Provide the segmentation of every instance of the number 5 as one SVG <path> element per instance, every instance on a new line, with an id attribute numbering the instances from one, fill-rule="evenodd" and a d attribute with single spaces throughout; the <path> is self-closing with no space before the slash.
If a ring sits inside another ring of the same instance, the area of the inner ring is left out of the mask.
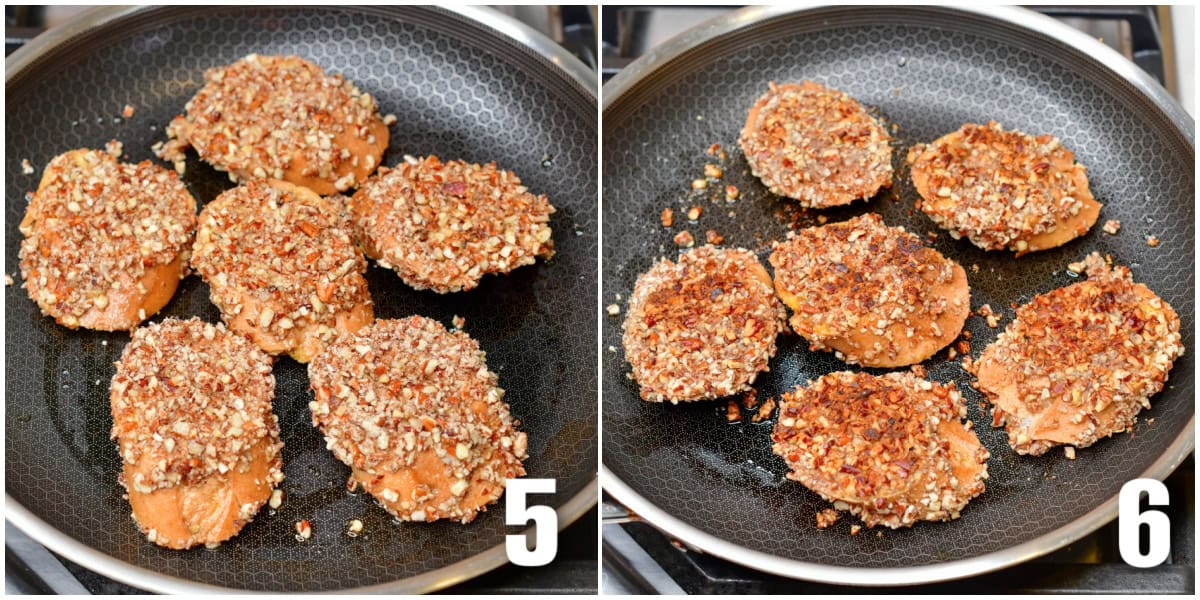
<path id="1" fill-rule="evenodd" d="M 1169 518 L 1162 511 L 1154 510 L 1139 512 L 1141 494 L 1145 493 L 1148 497 L 1148 504 L 1152 506 L 1166 506 L 1169 502 L 1169 491 L 1161 481 L 1143 478 L 1129 481 L 1122 487 L 1119 497 L 1118 537 L 1119 551 L 1123 560 L 1132 567 L 1145 568 L 1157 566 L 1165 561 L 1170 551 L 1170 529 Z M 1141 554 L 1140 541 L 1140 532 L 1143 525 L 1149 529 L 1149 548 L 1146 554 Z"/>
<path id="2" fill-rule="evenodd" d="M 533 521 L 535 536 L 535 545 L 532 551 L 526 548 L 526 534 L 511 534 L 506 536 L 506 551 L 508 559 L 517 566 L 532 567 L 547 565 L 555 558 L 557 550 L 557 515 L 553 508 L 543 505 L 527 506 L 527 494 L 549 494 L 555 492 L 555 479 L 533 479 L 522 478 L 506 480 L 506 526 L 521 526 Z"/>

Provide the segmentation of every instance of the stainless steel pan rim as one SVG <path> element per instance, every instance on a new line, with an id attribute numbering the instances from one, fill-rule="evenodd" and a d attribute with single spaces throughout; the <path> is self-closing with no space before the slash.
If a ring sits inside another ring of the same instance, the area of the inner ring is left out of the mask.
<path id="1" fill-rule="evenodd" d="M 1111 498 L 1086 514 L 1052 532 L 1001 551 L 944 563 L 904 568 L 862 568 L 825 565 L 795 560 L 749 549 L 714 536 L 671 515 L 666 508 L 654 505 L 618 478 L 602 464 L 600 470 L 601 485 L 612 496 L 646 521 L 695 548 L 745 566 L 777 575 L 826 583 L 871 586 L 911 585 L 959 579 L 998 570 L 1050 553 L 1096 530 L 1117 516 L 1117 498 Z M 1158 82 L 1120 54 L 1093 38 L 1051 18 L 1023 8 L 996 6 L 939 7 L 985 16 L 1030 30 L 1057 39 L 1086 53 L 1103 66 L 1131 83 L 1157 105 L 1194 147 L 1194 121 Z M 784 6 L 750 7 L 720 16 L 678 35 L 652 50 L 624 69 L 604 86 L 603 105 L 605 111 L 636 84 L 691 48 L 734 31 L 784 15 L 818 10 L 822 5 L 801 3 Z M 1194 450 L 1195 414 L 1166 451 L 1141 476 L 1162 481 Z"/>
<path id="2" fill-rule="evenodd" d="M 70 560 L 113 579 L 149 591 L 172 594 L 245 592 L 169 576 L 121 561 L 82 543 L 52 527 L 7 494 L 5 498 L 5 518 L 38 542 Z M 579 84 L 590 96 L 595 97 L 596 75 L 578 59 L 536 30 L 493 9 L 473 6 L 444 6 L 440 8 L 483 24 L 538 53 L 560 69 L 562 74 Z M 399 581 L 339 591 L 345 593 L 422 593 L 436 591 L 467 580 L 496 568 L 508 562 L 503 543 L 484 552 L 450 565 Z M 103 6 L 88 10 L 70 21 L 38 37 L 6 58 L 5 75 L 6 83 L 44 53 L 82 33 L 152 8 L 147 6 Z M 557 510 L 560 532 L 597 504 L 599 483 L 594 479 Z"/>

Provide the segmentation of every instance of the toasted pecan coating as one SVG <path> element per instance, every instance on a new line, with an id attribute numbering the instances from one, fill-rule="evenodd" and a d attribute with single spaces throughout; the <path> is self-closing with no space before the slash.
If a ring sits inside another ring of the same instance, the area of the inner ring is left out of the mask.
<path id="1" fill-rule="evenodd" d="M 210 286 L 210 297 L 231 329 L 248 336 L 269 354 L 287 353 L 300 362 L 307 362 L 339 332 L 352 332 L 373 321 L 373 305 L 364 275 L 367 266 L 334 200 L 320 197 L 307 188 L 276 180 L 254 180 L 222 193 L 202 210 L 192 257 L 192 266 Z"/>
<path id="2" fill-rule="evenodd" d="M 913 146 L 908 155 L 914 185 L 922 197 L 917 206 L 956 239 L 965 237 L 984 250 L 1010 249 L 1020 255 L 1059 246 L 1086 233 L 1097 220 L 1101 206 L 1090 193 L 1085 166 L 1074 162 L 1074 154 L 1051 135 L 1031 136 L 1016 130 L 1006 131 L 995 121 L 985 125 L 969 124 L 929 144 Z"/>
<path id="3" fill-rule="evenodd" d="M 171 318 L 136 329 L 119 362 L 110 389 L 113 420 L 112 436 L 118 440 L 123 467 L 120 481 L 126 488 L 136 522 L 149 540 L 167 548 L 182 549 L 200 545 L 213 546 L 235 535 L 250 521 L 283 477 L 278 422 L 272 411 L 275 384 L 270 357 L 220 324 L 214 326 L 194 318 L 185 321 Z"/>
<path id="4" fill-rule="evenodd" d="M 297 56 L 260 56 L 253 53 L 229 65 L 205 71 L 205 86 L 186 104 L 186 114 L 176 117 L 167 128 L 168 140 L 154 147 L 160 157 L 182 166 L 185 148 L 194 147 L 201 158 L 220 170 L 229 172 L 235 181 L 272 178 L 298 184 L 325 196 L 356 187 L 374 171 L 389 143 L 389 131 L 379 114 L 374 98 L 340 75 L 328 75 L 318 66 Z"/>
<path id="5" fill-rule="evenodd" d="M 773 294 L 769 276 L 753 253 L 743 249 L 722 249 L 704 246 L 681 254 L 677 263 L 664 259 L 638 278 L 624 323 L 623 345 L 643 400 L 676 402 L 719 398 L 748 389 L 760 372 L 765 371 L 776 350 L 776 338 L 783 328 L 786 313 Z"/>
<path id="6" fill-rule="evenodd" d="M 1127 267 L 1107 265 L 1097 252 L 1086 257 L 1088 279 L 1038 296 L 1017 310 L 1016 317 L 973 365 L 978 387 L 993 405 L 993 426 L 1005 425 L 1011 447 L 1020 454 L 1040 455 L 1058 444 L 1086 448 L 1100 439 L 1131 428 L 1139 411 L 1150 406 L 1149 398 L 1162 389 L 1175 359 L 1185 353 L 1180 334 L 1180 320 L 1173 308 L 1142 284 L 1134 283 Z"/>
<path id="7" fill-rule="evenodd" d="M 803 207 L 821 208 L 843 205 L 860 198 L 869 198 L 892 184 L 892 173 L 890 137 L 882 126 L 855 100 L 845 93 L 811 81 L 804 81 L 798 84 L 770 84 L 769 89 L 752 107 L 739 138 L 739 142 L 754 175 L 760 178 L 772 193 L 797 200 Z"/>
<path id="8" fill-rule="evenodd" d="M 136 164 L 121 163 L 114 155 L 98 150 L 72 150 L 54 158 L 48 165 L 21 223 L 20 266 L 26 290 L 42 311 L 66 327 L 105 330 L 130 330 L 168 304 L 186 270 L 196 222 L 196 202 L 176 174 L 146 161 Z"/>
<path id="9" fill-rule="evenodd" d="M 962 267 L 925 245 L 921 239 L 899 227 L 887 227 L 878 214 L 870 213 L 849 220 L 790 233 L 786 241 L 777 243 L 769 260 L 774 268 L 776 293 L 793 312 L 790 323 L 796 332 L 809 340 L 812 350 L 831 350 L 848 363 L 876 367 L 894 367 L 920 363 L 954 340 L 961 331 L 970 310 L 968 281 Z"/>
<path id="10" fill-rule="evenodd" d="M 435 155 L 403 162 L 393 169 L 382 168 L 349 201 L 349 211 L 367 255 L 395 272 L 411 287 L 443 293 L 471 290 L 477 286 L 484 274 L 507 273 L 521 266 L 533 264 L 538 257 L 550 258 L 554 252 L 549 217 L 555 210 L 544 195 L 532 195 L 513 172 L 498 169 L 494 163 L 480 165 L 457 161 L 442 162 Z"/>
<path id="11" fill-rule="evenodd" d="M 316 397 L 310 404 L 314 424 L 320 428 L 335 456 L 352 468 L 352 477 L 379 500 L 383 507 L 402 521 L 432 521 L 444 518 L 467 524 L 503 494 L 507 479 L 525 475 L 521 461 L 527 457 L 527 434 L 516 430 L 496 374 L 488 369 L 478 343 L 463 331 L 448 331 L 439 323 L 419 315 L 397 320 L 380 320 L 354 334 L 340 336 L 309 364 L 309 378 Z"/>
<path id="12" fill-rule="evenodd" d="M 988 452 L 980 443 L 967 416 L 964 401 L 952 383 L 947 385 L 923 380 L 908 372 L 893 372 L 881 376 L 843 371 L 832 373 L 783 395 L 773 436 L 773 452 L 783 458 L 792 470 L 787 476 L 861 518 L 867 526 L 908 527 L 921 520 L 942 521 L 956 519 L 970 500 L 985 491 Z"/>

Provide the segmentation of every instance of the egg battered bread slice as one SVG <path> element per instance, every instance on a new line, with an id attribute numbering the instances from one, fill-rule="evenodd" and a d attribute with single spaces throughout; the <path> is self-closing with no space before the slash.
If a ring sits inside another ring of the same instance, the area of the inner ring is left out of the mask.
<path id="1" fill-rule="evenodd" d="M 986 250 L 1010 249 L 1020 255 L 1059 246 L 1086 233 L 1097 221 L 1101 206 L 1091 195 L 1084 165 L 1075 162 L 1074 153 L 1064 147 L 1059 139 L 1050 135 L 1032 136 L 1016 130 L 1007 131 L 994 121 L 984 125 L 969 123 L 929 144 L 913 146 L 908 155 L 913 182 L 922 199 L 917 206 L 956 239 L 966 237 L 974 244 Z"/>
<path id="2" fill-rule="evenodd" d="M 440 323 L 424 317 L 415 316 L 396 320 L 380 320 L 354 334 L 341 335 L 309 364 L 309 379 L 316 398 L 310 405 L 314 425 L 319 427 L 336 457 L 352 468 L 352 478 L 376 498 L 387 511 L 402 521 L 432 521 L 444 519 L 468 524 L 503 494 L 507 479 L 523 476 L 528 444 L 527 434 L 516 430 L 496 374 L 489 370 L 479 344 L 463 331 L 447 331 Z"/>
<path id="3" fill-rule="evenodd" d="M 374 98 L 340 75 L 328 75 L 317 65 L 296 56 L 265 56 L 251 54 L 229 65 L 206 70 L 205 84 L 186 105 L 186 114 L 176 117 L 167 128 L 168 140 L 154 147 L 160 157 L 176 163 L 176 168 L 182 170 L 186 147 L 194 147 L 201 158 L 219 170 L 228 172 L 235 181 L 272 178 L 303 186 L 325 196 L 355 188 L 375 170 L 389 142 L 389 131 L 380 115 Z"/>
<path id="4" fill-rule="evenodd" d="M 247 336 L 269 354 L 288 354 L 300 362 L 307 362 L 339 333 L 352 332 L 374 321 L 374 309 L 365 277 L 366 261 L 356 245 L 335 200 L 323 198 L 307 188 L 277 180 L 254 180 L 224 192 L 203 209 L 192 255 L 192 267 L 210 284 L 210 297 L 231 329 Z"/>
<path id="5" fill-rule="evenodd" d="M 879 376 L 844 371 L 831 373 L 783 395 L 773 436 L 773 452 L 783 458 L 791 469 L 786 477 L 799 482 L 841 508 L 859 516 L 867 526 L 908 527 L 919 521 L 945 521 L 957 518 L 970 500 L 984 491 L 989 453 L 980 443 L 967 416 L 964 401 L 952 383 L 947 385 L 924 380 L 904 371 Z"/>
<path id="6" fill-rule="evenodd" d="M 770 278 L 754 254 L 744 249 L 721 249 L 711 246 L 704 246 L 681 254 L 677 262 L 664 259 L 638 278 L 623 326 L 623 347 L 643 400 L 672 403 L 719 398 L 748 389 L 760 372 L 767 370 L 769 361 L 776 351 L 776 338 L 783 328 L 785 312 L 772 292 Z"/>
<path id="7" fill-rule="evenodd" d="M 177 174 L 146 161 L 136 164 L 121 163 L 112 153 L 83 149 L 70 151 L 51 159 L 21 221 L 20 266 L 26 290 L 43 312 L 65 327 L 112 331 L 133 329 L 168 303 L 186 272 L 196 221 L 196 203 Z"/>
<path id="8" fill-rule="evenodd" d="M 739 141 L 753 174 L 761 179 L 772 193 L 794 199 L 804 207 L 821 208 L 844 205 L 860 198 L 869 198 L 892 184 L 892 173 L 890 137 L 882 126 L 855 100 L 847 94 L 811 81 L 798 83 L 770 84 L 767 92 L 759 98 L 750 110 Z"/>
<path id="9" fill-rule="evenodd" d="M 848 363 L 876 367 L 895 367 L 920 363 L 957 338 L 970 311 L 968 282 L 961 266 L 925 245 L 920 238 L 899 227 L 887 227 L 878 214 L 870 213 L 849 220 L 790 233 L 785 241 L 776 243 L 769 260 L 775 271 L 775 291 L 793 313 L 789 323 L 796 332 L 810 341 L 812 350 L 831 350 Z"/>
<path id="10" fill-rule="evenodd" d="M 393 169 L 382 168 L 347 202 L 347 213 L 357 229 L 365 255 L 394 270 L 406 284 L 416 289 L 444 293 L 471 290 L 488 274 L 505 274 L 521 266 L 534 264 L 538 258 L 548 259 L 555 254 L 549 218 L 555 211 L 546 196 L 530 193 L 515 173 L 498 169 L 495 163 L 480 165 L 457 160 L 444 162 L 434 155 L 400 163 Z"/>
<path id="11" fill-rule="evenodd" d="M 1179 318 L 1171 306 L 1142 284 L 1134 282 L 1127 267 L 1110 265 L 1096 252 L 1084 259 L 1089 279 L 1033 297 L 1029 303 L 1017 309 L 1016 317 L 996 341 L 989 345 L 972 367 L 977 380 L 975 385 L 993 405 L 993 426 L 1005 425 L 1012 448 L 1020 454 L 1040 455 L 1058 444 L 1081 448 L 1132 426 L 1139 411 L 1150 406 L 1149 398 L 1162 389 L 1175 359 L 1183 355 Z"/>
<path id="12" fill-rule="evenodd" d="M 136 329 L 119 362 L 109 390 L 113 420 L 112 436 L 117 439 L 122 460 L 121 482 L 126 489 L 136 523 L 151 542 L 176 550 L 202 545 L 212 547 L 236 535 L 251 520 L 283 478 L 279 429 L 272 407 L 275 385 L 270 357 L 241 336 L 220 325 L 212 325 L 193 318 L 185 321 L 172 318 Z"/>

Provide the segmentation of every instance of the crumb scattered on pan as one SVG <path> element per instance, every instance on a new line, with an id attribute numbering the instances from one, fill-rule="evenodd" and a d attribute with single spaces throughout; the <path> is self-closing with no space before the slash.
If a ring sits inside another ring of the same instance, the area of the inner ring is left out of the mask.
<path id="1" fill-rule="evenodd" d="M 13 277 L 9 274 L 5 272 L 4 278 L 4 282 L 6 286 L 10 286 L 15 284 Z"/>
<path id="2" fill-rule="evenodd" d="M 687 215 L 688 219 L 693 222 L 698 220 L 703 212 L 703 207 L 696 205 L 688 209 Z"/>
<path id="3" fill-rule="evenodd" d="M 709 163 L 704 165 L 704 173 L 705 177 L 715 179 L 721 179 L 723 176 L 723 171 L 721 167 L 717 165 Z"/>
<path id="4" fill-rule="evenodd" d="M 296 536 L 296 540 L 303 542 L 309 540 L 312 534 L 311 526 L 308 520 L 304 519 L 295 524 Z"/>
<path id="5" fill-rule="evenodd" d="M 104 151 L 115 158 L 119 158 L 123 152 L 123 143 L 114 139 L 106 143 Z"/>
<path id="6" fill-rule="evenodd" d="M 757 390 L 753 388 L 744 391 L 742 395 L 741 406 L 749 410 L 754 407 L 757 402 Z"/>
<path id="7" fill-rule="evenodd" d="M 736 200 L 739 196 L 739 191 L 737 187 L 732 185 L 725 185 L 725 196 L 726 200 L 730 202 Z"/>
<path id="8" fill-rule="evenodd" d="M 694 179 L 691 184 L 692 190 L 702 190 L 708 188 L 708 183 L 706 179 Z"/>
<path id="9" fill-rule="evenodd" d="M 1076 451 L 1075 447 L 1071 446 L 1064 446 L 1064 454 L 1068 460 L 1076 460 Z"/>
<path id="10" fill-rule="evenodd" d="M 714 230 L 706 230 L 706 239 L 709 244 L 718 245 L 722 244 L 724 240 L 724 237 Z"/>
<path id="11" fill-rule="evenodd" d="M 1083 272 L 1086 268 L 1085 261 L 1081 261 L 1070 263 L 1067 267 L 1068 271 L 1072 273 L 1078 274 Z"/>
<path id="12" fill-rule="evenodd" d="M 33 174 L 35 171 L 30 162 L 27 158 L 23 158 L 21 162 L 22 173 L 26 175 Z"/>
<path id="13" fill-rule="evenodd" d="M 1154 235 L 1149 235 L 1146 240 L 1147 245 L 1151 247 L 1157 247 L 1160 243 L 1158 238 Z"/>
<path id="14" fill-rule="evenodd" d="M 133 117 L 135 113 L 135 107 L 127 103 L 123 108 L 122 112 L 122 116 L 127 119 Z"/>
<path id="15" fill-rule="evenodd" d="M 611 353 L 616 353 L 617 351 L 616 347 L 612 345 L 608 346 L 608 351 Z"/>
<path id="16" fill-rule="evenodd" d="M 384 125 L 389 126 L 393 125 L 397 122 L 397 118 L 395 114 L 391 114 L 389 113 L 383 117 L 382 121 L 383 121 Z"/>
<path id="17" fill-rule="evenodd" d="M 977 273 L 980 271 L 980 267 L 977 263 L 973 263 L 970 267 L 972 273 Z"/>
<path id="18" fill-rule="evenodd" d="M 676 235 L 673 240 L 677 246 L 685 248 L 690 248 L 694 246 L 694 238 L 691 233 L 685 230 Z"/>
<path id="19" fill-rule="evenodd" d="M 816 514 L 816 526 L 820 529 L 825 529 L 835 524 L 841 517 L 841 513 L 833 508 L 827 508 L 820 511 Z"/>
<path id="20" fill-rule="evenodd" d="M 620 308 L 618 304 L 613 303 L 606 307 L 606 311 L 609 316 L 616 316 L 620 314 Z"/>
<path id="21" fill-rule="evenodd" d="M 271 509 L 276 509 L 280 508 L 283 502 L 284 494 L 283 490 L 279 489 L 273 490 L 268 503 Z"/>
<path id="22" fill-rule="evenodd" d="M 362 532 L 364 527 L 362 521 L 359 519 L 352 519 L 347 526 L 346 535 L 349 537 L 356 537 Z"/>
<path id="23" fill-rule="evenodd" d="M 998 320 L 995 314 L 989 304 L 985 304 L 977 309 L 977 314 L 985 319 L 989 328 L 994 328 L 998 327 Z"/>
<path id="24" fill-rule="evenodd" d="M 1121 224 L 1119 220 L 1112 219 L 1106 221 L 1101 229 L 1106 233 L 1113 235 L 1117 234 L 1120 228 Z"/>
<path id="25" fill-rule="evenodd" d="M 856 525 L 851 526 L 851 527 L 850 531 L 851 535 L 857 535 L 861 532 L 862 528 L 862 526 L 856 524 Z"/>
<path id="26" fill-rule="evenodd" d="M 953 347 L 949 347 L 947 351 L 947 358 L 950 360 L 955 360 L 958 356 L 957 350 Z"/>
<path id="27" fill-rule="evenodd" d="M 741 419 L 741 408 L 736 400 L 730 399 L 727 404 L 726 411 L 726 418 L 728 422 L 734 422 Z"/>
<path id="28" fill-rule="evenodd" d="M 727 156 L 725 152 L 718 143 L 714 143 L 708 148 L 706 152 L 708 155 L 717 157 L 721 162 L 725 161 Z"/>
<path id="29" fill-rule="evenodd" d="M 465 326 L 466 320 L 462 317 L 458 315 L 454 315 L 451 322 L 454 328 L 461 330 Z"/>
<path id="30" fill-rule="evenodd" d="M 660 216 L 660 220 L 663 227 L 672 227 L 674 219 L 674 215 L 673 210 L 669 207 L 664 208 Z"/>
<path id="31" fill-rule="evenodd" d="M 968 355 L 970 352 L 970 346 L 968 340 L 959 340 L 956 345 L 958 352 L 964 355 Z"/>
<path id="32" fill-rule="evenodd" d="M 760 404 L 756 413 L 752 416 L 751 420 L 756 423 L 770 418 L 774 412 L 776 405 L 776 401 L 774 397 L 769 397 Z"/>
<path id="33" fill-rule="evenodd" d="M 824 215 L 817 215 L 817 220 L 819 224 L 825 224 L 828 220 L 828 218 Z"/>

